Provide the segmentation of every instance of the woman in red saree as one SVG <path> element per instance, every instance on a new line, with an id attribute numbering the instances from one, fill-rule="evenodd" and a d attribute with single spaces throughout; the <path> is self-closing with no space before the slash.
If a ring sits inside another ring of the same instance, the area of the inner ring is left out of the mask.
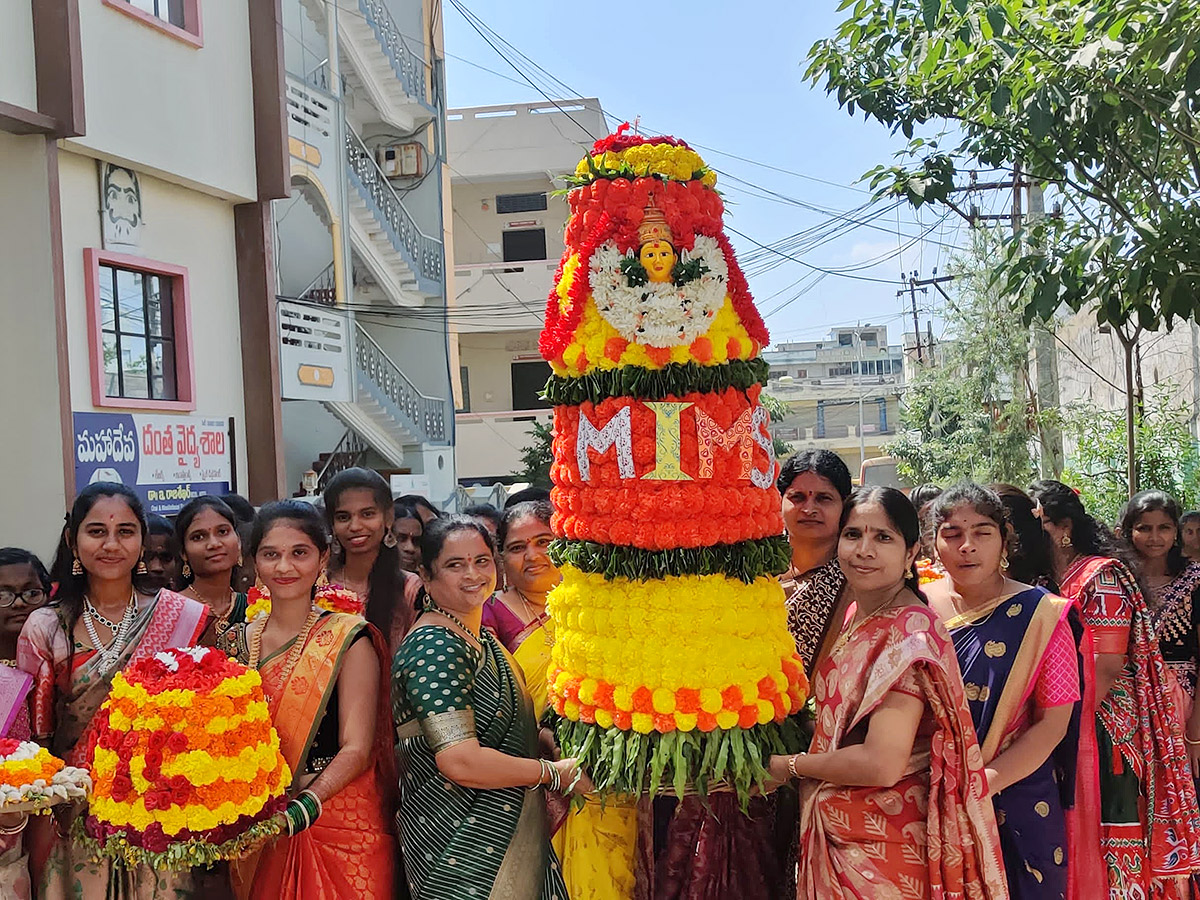
<path id="1" fill-rule="evenodd" d="M 1188 876 L 1200 871 L 1200 816 L 1184 738 L 1182 715 L 1176 700 L 1179 688 L 1168 671 L 1154 637 L 1149 611 L 1138 584 L 1125 564 L 1112 556 L 1112 547 L 1105 531 L 1086 511 L 1075 491 L 1058 481 L 1039 481 L 1030 488 L 1045 530 L 1053 545 L 1057 578 L 1062 596 L 1077 601 L 1094 638 L 1097 708 L 1095 725 L 1099 752 L 1101 840 L 1108 872 L 1109 897 L 1115 900 L 1131 897 L 1176 898 L 1189 896 Z"/>
<path id="2" fill-rule="evenodd" d="M 315 604 L 318 580 L 328 563 L 329 546 L 322 517 L 311 505 L 293 500 L 264 505 L 255 522 L 250 544 L 257 571 L 270 594 L 266 609 L 251 607 L 249 623 L 230 629 L 220 647 L 259 671 L 283 753 L 293 773 L 293 797 L 281 819 L 286 835 L 248 859 L 231 864 L 235 892 L 242 898 L 355 898 L 359 900 L 392 900 L 395 874 L 394 845 L 391 818 L 396 784 L 386 675 L 389 658 L 383 636 L 358 615 L 320 610 Z"/>
<path id="3" fill-rule="evenodd" d="M 97 482 L 81 491 L 68 519 L 67 540 L 74 557 L 71 573 L 62 579 L 53 604 L 30 613 L 17 644 L 17 665 L 34 678 L 31 711 L 33 737 L 71 765 L 88 767 L 91 763 L 94 715 L 109 694 L 112 677 L 128 664 L 169 648 L 193 646 L 207 625 L 208 610 L 203 604 L 165 590 L 152 597 L 136 590 L 134 576 L 139 567 L 146 533 L 145 516 L 140 499 L 125 485 Z M 67 834 L 65 826 L 74 811 L 40 820 L 31 830 L 31 862 L 35 880 L 41 880 L 37 897 L 58 900 L 106 896 L 129 900 L 167 895 L 179 898 L 221 896 L 223 870 L 159 873 L 144 867 L 114 869 L 110 863 L 95 863 Z"/>
<path id="4" fill-rule="evenodd" d="M 891 488 L 872 488 L 854 493 L 844 508 L 837 556 L 847 578 L 844 625 L 821 650 L 812 684 L 817 706 L 816 730 L 808 753 L 770 758 L 771 775 L 778 780 L 801 779 L 800 867 L 797 894 L 800 900 L 875 900 L 882 897 L 918 900 L 964 897 L 968 900 L 1007 900 L 1008 895 L 994 813 L 952 643 L 938 619 L 921 601 L 913 565 L 919 550 L 920 530 L 916 512 L 903 494 Z"/>

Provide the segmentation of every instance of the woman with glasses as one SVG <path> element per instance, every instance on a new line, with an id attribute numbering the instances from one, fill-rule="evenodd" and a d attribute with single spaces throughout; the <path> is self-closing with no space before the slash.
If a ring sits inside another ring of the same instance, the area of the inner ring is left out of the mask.
<path id="1" fill-rule="evenodd" d="M 26 741 L 30 735 L 30 723 L 26 701 L 33 682 L 33 678 L 15 667 L 17 638 L 30 612 L 46 603 L 51 589 L 50 576 L 41 562 L 33 553 L 17 548 L 2 548 L 0 552 L 0 737 Z M 24 813 L 0 816 L 0 897 L 28 900 L 31 894 L 28 860 L 24 850 L 23 830 L 28 818 Z"/>

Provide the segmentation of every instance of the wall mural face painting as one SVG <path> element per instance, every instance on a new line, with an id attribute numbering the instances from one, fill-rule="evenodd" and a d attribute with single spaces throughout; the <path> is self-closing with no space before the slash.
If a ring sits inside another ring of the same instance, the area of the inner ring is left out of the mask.
<path id="1" fill-rule="evenodd" d="M 135 249 L 141 246 L 141 233 L 144 220 L 139 176 L 134 170 L 106 162 L 100 162 L 101 213 L 102 227 L 102 244 L 105 249 Z"/>

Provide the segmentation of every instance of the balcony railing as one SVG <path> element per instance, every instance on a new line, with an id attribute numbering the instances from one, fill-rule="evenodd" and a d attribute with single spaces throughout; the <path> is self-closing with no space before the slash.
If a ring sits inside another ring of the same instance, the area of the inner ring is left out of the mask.
<path id="1" fill-rule="evenodd" d="M 358 0 L 359 9 L 374 31 L 398 79 L 409 96 L 426 106 L 425 71 L 423 60 L 408 49 L 403 36 L 386 5 L 385 0 Z"/>
<path id="2" fill-rule="evenodd" d="M 443 442 L 447 440 L 447 401 L 427 396 L 419 391 L 362 326 L 356 322 L 356 340 L 355 344 L 357 369 L 422 433 L 417 436 L 428 442 Z"/>
<path id="3" fill-rule="evenodd" d="M 352 130 L 347 128 L 346 148 L 348 165 L 352 180 L 380 217 L 389 231 L 390 240 L 398 252 L 406 255 L 419 279 L 441 286 L 444 282 L 442 242 L 422 232 L 379 168 L 372 153 Z"/>

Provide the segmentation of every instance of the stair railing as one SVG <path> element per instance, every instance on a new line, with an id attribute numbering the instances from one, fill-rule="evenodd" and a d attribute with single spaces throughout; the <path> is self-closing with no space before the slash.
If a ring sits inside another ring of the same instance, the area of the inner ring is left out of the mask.
<path id="1" fill-rule="evenodd" d="M 336 278 L 334 265 L 332 261 L 299 295 L 301 300 L 329 306 L 336 306 Z"/>
<path id="2" fill-rule="evenodd" d="M 447 440 L 447 400 L 426 396 L 414 385 L 361 324 L 356 322 L 355 348 L 357 369 L 397 407 L 418 431 L 417 437 L 429 442 L 443 442 Z"/>
<path id="3" fill-rule="evenodd" d="M 368 448 L 367 442 L 351 428 L 347 428 L 342 437 L 326 460 L 324 465 L 318 474 L 317 483 L 319 492 L 323 492 L 332 478 L 341 472 L 361 464 L 365 458 Z"/>
<path id="4" fill-rule="evenodd" d="M 422 231 L 392 187 L 376 162 L 374 154 L 351 128 L 346 128 L 347 163 L 354 178 L 367 198 L 383 217 L 392 234 L 393 246 L 397 240 L 401 243 L 395 249 L 406 253 L 419 275 L 440 285 L 443 281 L 442 242 Z"/>

